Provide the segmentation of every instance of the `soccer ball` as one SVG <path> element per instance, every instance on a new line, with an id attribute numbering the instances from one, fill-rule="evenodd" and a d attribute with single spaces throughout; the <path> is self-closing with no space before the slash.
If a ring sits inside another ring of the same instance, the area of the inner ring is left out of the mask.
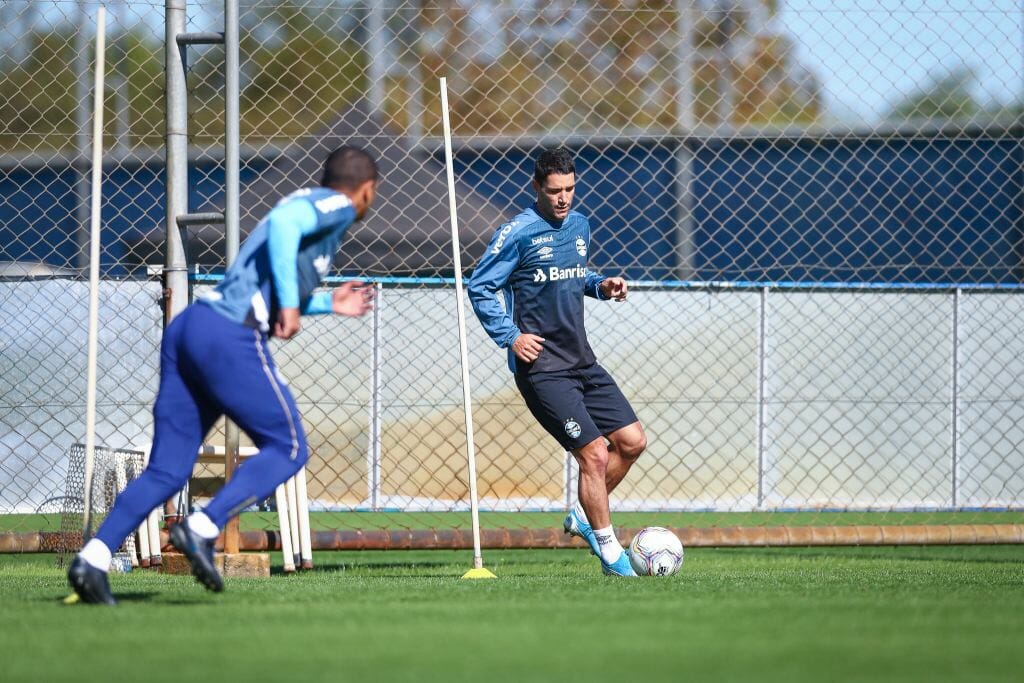
<path id="1" fill-rule="evenodd" d="M 660 527 L 647 527 L 638 532 L 630 544 L 629 549 L 630 562 L 635 572 L 642 576 L 671 576 L 679 570 L 684 560 L 684 552 L 682 544 L 676 535 L 668 529 Z"/>

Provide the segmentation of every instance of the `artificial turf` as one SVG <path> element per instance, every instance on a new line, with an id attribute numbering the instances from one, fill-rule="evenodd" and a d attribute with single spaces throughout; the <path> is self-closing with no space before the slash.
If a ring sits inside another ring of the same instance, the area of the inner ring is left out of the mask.
<path id="1" fill-rule="evenodd" d="M 937 511 L 782 511 L 760 512 L 615 512 L 614 519 L 617 528 L 640 528 L 650 525 L 703 528 L 709 527 L 810 526 L 941 524 L 1024 524 L 1024 510 L 977 510 Z M 394 531 L 409 529 L 471 529 L 470 512 L 406 512 L 385 510 L 376 512 L 362 511 L 329 512 L 316 510 L 310 513 L 311 529 L 318 530 L 388 529 Z M 481 529 L 559 529 L 566 512 L 500 512 L 482 511 L 480 515 Z M 0 532 L 60 531 L 62 522 L 60 513 L 32 514 L 0 514 Z M 246 512 L 239 516 L 242 530 L 277 529 L 278 523 L 276 512 Z"/>
<path id="2" fill-rule="evenodd" d="M 209 594 L 189 578 L 141 571 L 111 576 L 118 608 L 62 604 L 67 584 L 52 555 L 0 555 L 0 680 L 7 681 L 617 681 L 1019 681 L 1024 671 L 1024 546 L 735 549 L 689 549 L 682 571 L 674 577 L 627 580 L 600 577 L 596 560 L 582 550 L 488 551 L 483 559 L 499 578 L 480 582 L 458 578 L 471 564 L 469 552 L 413 551 L 318 553 L 314 572 L 266 579 L 229 579 L 224 594 Z"/>

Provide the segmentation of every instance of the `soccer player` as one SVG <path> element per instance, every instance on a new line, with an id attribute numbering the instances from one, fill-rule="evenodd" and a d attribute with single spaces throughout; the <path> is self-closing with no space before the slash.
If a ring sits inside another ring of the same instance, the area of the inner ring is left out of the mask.
<path id="1" fill-rule="evenodd" d="M 222 282 L 210 293 L 181 312 L 166 329 L 162 340 L 160 388 L 154 406 L 154 438 L 148 468 L 119 495 L 107 518 L 70 565 L 67 579 L 83 602 L 116 605 L 107 579 L 112 553 L 152 509 L 181 489 L 190 477 L 202 441 L 217 419 L 225 414 L 246 432 L 260 452 L 245 461 L 206 507 L 170 529 L 170 542 L 188 558 L 197 579 L 211 591 L 223 591 L 223 581 L 213 563 L 214 541 L 229 519 L 245 508 L 264 499 L 305 464 L 308 456 L 306 440 L 295 401 L 270 356 L 268 336 L 290 339 L 300 331 L 300 313 L 360 316 L 372 309 L 373 288 L 357 282 L 348 282 L 330 292 L 312 293 L 328 270 L 346 229 L 364 216 L 375 198 L 378 174 L 375 160 L 363 150 L 345 146 L 334 151 L 325 160 L 321 187 L 301 189 L 282 199 L 248 236 Z"/>
<path id="2" fill-rule="evenodd" d="M 610 375 L 597 362 L 585 333 L 583 296 L 624 301 L 629 289 L 622 277 L 601 277 L 586 266 L 590 245 L 590 224 L 582 214 L 570 210 L 576 187 L 575 160 L 566 148 L 545 150 L 536 161 L 532 186 L 537 198 L 533 205 L 499 227 L 471 277 L 467 290 L 475 312 L 490 337 L 501 347 L 506 349 L 517 386 L 534 418 L 579 462 L 578 503 L 570 510 L 564 524 L 566 533 L 584 538 L 601 561 L 603 573 L 618 576 L 636 576 L 611 524 L 608 497 L 646 447 L 646 436 L 637 416 Z"/>

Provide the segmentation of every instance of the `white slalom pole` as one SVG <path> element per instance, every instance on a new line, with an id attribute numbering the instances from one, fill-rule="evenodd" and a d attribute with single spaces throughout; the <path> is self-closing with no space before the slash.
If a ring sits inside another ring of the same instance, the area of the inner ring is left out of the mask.
<path id="1" fill-rule="evenodd" d="M 307 470 L 303 466 L 294 477 L 296 484 L 296 514 L 298 525 L 300 568 L 305 570 L 313 568 L 310 522 L 308 501 Z"/>
<path id="2" fill-rule="evenodd" d="M 285 490 L 288 506 L 289 528 L 291 536 L 291 545 L 293 556 L 293 565 L 301 566 L 301 552 L 297 502 L 297 496 L 296 477 L 294 476 L 285 482 Z"/>
<path id="3" fill-rule="evenodd" d="M 463 575 L 463 578 L 495 578 L 494 574 L 483 567 L 480 536 L 477 483 L 471 400 L 467 339 L 464 305 L 460 242 L 458 232 L 449 110 L 446 80 L 443 76 L 440 80 L 440 88 L 443 124 L 447 181 L 451 228 L 459 334 L 460 352 L 467 447 L 469 485 L 474 549 L 474 567 Z"/>
<path id="4" fill-rule="evenodd" d="M 275 497 L 278 515 L 284 573 L 295 573 L 294 553 L 290 523 L 290 517 L 286 483 L 281 483 L 275 490 Z"/>
<path id="5" fill-rule="evenodd" d="M 91 494 L 95 453 L 95 436 L 97 380 L 99 276 L 101 209 L 102 153 L 105 34 L 105 7 L 100 6 L 97 15 L 96 52 L 95 64 L 92 155 L 89 296 L 87 358 L 86 437 L 83 507 L 83 544 L 92 537 L 92 498 Z"/>

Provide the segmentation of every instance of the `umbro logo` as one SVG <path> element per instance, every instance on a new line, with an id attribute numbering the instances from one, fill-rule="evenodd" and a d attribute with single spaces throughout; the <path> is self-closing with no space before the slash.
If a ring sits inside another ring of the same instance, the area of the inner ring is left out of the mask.
<path id="1" fill-rule="evenodd" d="M 326 275 L 329 269 L 331 260 L 329 256 L 325 255 L 317 256 L 313 261 L 313 264 L 316 271 L 321 277 Z"/>

